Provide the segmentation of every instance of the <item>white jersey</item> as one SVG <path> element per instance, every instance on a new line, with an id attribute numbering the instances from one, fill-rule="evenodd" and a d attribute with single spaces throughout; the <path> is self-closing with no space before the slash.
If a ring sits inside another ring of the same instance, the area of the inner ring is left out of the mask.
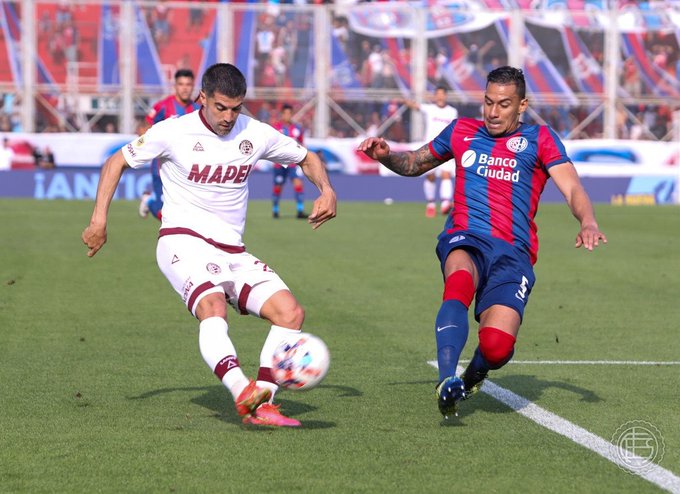
<path id="1" fill-rule="evenodd" d="M 242 238 L 245 226 L 248 195 L 247 179 L 255 164 L 263 159 L 287 165 L 302 162 L 308 151 L 294 140 L 282 134 L 267 124 L 240 114 L 232 130 L 226 136 L 219 136 L 213 132 L 199 110 L 186 115 L 170 118 L 155 124 L 144 134 L 122 148 L 125 159 L 132 168 L 141 167 L 155 158 L 159 158 L 164 200 L 162 215 L 162 229 L 183 229 L 196 233 L 209 241 L 232 246 L 243 246 Z"/>
<path id="2" fill-rule="evenodd" d="M 424 116 L 425 131 L 424 138 L 425 142 L 430 142 L 452 121 L 458 117 L 458 111 L 453 107 L 449 105 L 442 107 L 440 107 L 435 104 L 420 104 L 420 110 Z"/>

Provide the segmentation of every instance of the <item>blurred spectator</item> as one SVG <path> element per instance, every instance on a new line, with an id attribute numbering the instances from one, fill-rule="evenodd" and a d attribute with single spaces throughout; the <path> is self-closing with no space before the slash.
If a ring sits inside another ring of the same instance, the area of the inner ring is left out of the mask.
<path id="1" fill-rule="evenodd" d="M 74 62 L 78 61 L 78 35 L 74 21 L 70 21 L 62 27 L 62 39 L 64 55 L 66 62 Z"/>
<path id="2" fill-rule="evenodd" d="M 445 68 L 449 61 L 448 54 L 444 48 L 440 48 L 437 52 L 435 59 L 435 78 L 434 82 L 436 86 L 441 86 L 446 88 L 450 87 L 445 77 Z"/>
<path id="3" fill-rule="evenodd" d="M 193 7 L 193 6 L 189 8 L 189 29 L 197 28 L 201 26 L 204 16 L 204 10 L 201 8 Z M 194 3 L 196 3 L 201 0 L 188 0 Z"/>
<path id="4" fill-rule="evenodd" d="M 157 44 L 161 44 L 167 41 L 170 35 L 170 10 L 165 3 L 165 0 L 158 0 L 152 14 L 153 23 L 152 25 L 154 38 Z"/>
<path id="5" fill-rule="evenodd" d="M 615 121 L 616 129 L 615 138 L 622 139 L 628 139 L 630 136 L 628 124 L 628 118 L 626 110 L 624 106 L 619 104 L 616 109 L 616 117 Z"/>
<path id="6" fill-rule="evenodd" d="M 375 88 L 380 88 L 384 87 L 383 73 L 385 62 L 381 45 L 376 43 L 372 46 L 372 51 L 368 58 L 368 68 L 370 72 L 370 87 Z"/>
<path id="7" fill-rule="evenodd" d="M 42 152 L 36 146 L 33 151 L 33 155 L 35 162 L 35 167 L 42 169 L 54 169 L 56 166 L 54 155 L 51 149 L 47 145 Z"/>
<path id="8" fill-rule="evenodd" d="M 333 27 L 332 32 L 333 36 L 337 39 L 344 51 L 347 51 L 347 44 L 349 40 L 349 35 L 348 22 L 345 17 L 333 17 Z"/>
<path id="9" fill-rule="evenodd" d="M 633 57 L 630 57 L 625 60 L 622 75 L 622 88 L 632 97 L 640 97 L 642 90 L 642 84 L 639 72 Z"/>
<path id="10" fill-rule="evenodd" d="M 7 137 L 3 137 L 2 147 L 0 147 L 0 171 L 6 170 L 10 170 L 12 165 L 12 161 L 14 157 L 14 152 L 9 145 L 9 140 Z"/>
<path id="11" fill-rule="evenodd" d="M 269 20 L 266 24 L 259 28 L 256 34 L 256 56 L 258 63 L 258 68 L 262 68 L 269 58 L 270 55 L 273 48 L 276 37 L 270 25 L 272 20 Z M 267 19 L 271 19 L 268 16 Z"/>
<path id="12" fill-rule="evenodd" d="M 72 6 L 66 1 L 62 0 L 57 7 L 55 17 L 56 23 L 58 28 L 60 28 L 67 23 L 71 22 L 73 19 Z"/>
<path id="13" fill-rule="evenodd" d="M 260 107 L 257 112 L 256 117 L 259 120 L 266 123 L 271 124 L 272 114 L 272 109 L 270 101 L 263 101 Z"/>
<path id="14" fill-rule="evenodd" d="M 664 138 L 668 132 L 668 127 L 666 118 L 664 116 L 657 113 L 654 118 L 654 122 L 649 129 L 652 134 L 658 139 L 660 140 Z"/>
<path id="15" fill-rule="evenodd" d="M 294 61 L 298 43 L 297 36 L 297 32 L 294 20 L 289 18 L 279 30 L 277 37 L 277 43 L 285 49 L 285 57 L 286 63 L 290 66 Z"/>
<path id="16" fill-rule="evenodd" d="M 38 22 L 38 31 L 40 35 L 44 37 L 49 36 L 52 30 L 52 22 L 49 11 L 43 11 L 40 18 Z"/>
<path id="17" fill-rule="evenodd" d="M 379 112 L 373 111 L 370 115 L 369 120 L 369 124 L 365 132 L 365 137 L 379 137 L 379 129 L 382 122 L 381 121 Z"/>
<path id="18" fill-rule="evenodd" d="M 12 124 L 10 116 L 4 113 L 0 113 L 0 132 L 12 132 Z"/>
<path id="19" fill-rule="evenodd" d="M 270 55 L 261 63 L 263 64 L 260 70 L 259 85 L 265 87 L 277 87 L 277 73 Z"/>
<path id="20" fill-rule="evenodd" d="M 287 67 L 288 60 L 287 59 L 285 46 L 278 44 L 271 50 L 270 59 L 274 72 L 276 84 L 276 87 L 283 87 L 286 81 Z"/>

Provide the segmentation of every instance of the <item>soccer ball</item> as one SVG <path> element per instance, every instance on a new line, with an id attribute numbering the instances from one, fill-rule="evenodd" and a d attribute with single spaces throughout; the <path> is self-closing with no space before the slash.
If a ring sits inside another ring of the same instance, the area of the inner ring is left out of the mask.
<path id="1" fill-rule="evenodd" d="M 284 388 L 292 390 L 306 390 L 317 386 L 324 378 L 328 370 L 330 362 L 330 357 L 328 349 L 324 342 L 318 337 L 308 333 L 300 333 L 296 340 L 282 343 L 276 348 L 273 357 L 272 374 L 276 382 Z"/>

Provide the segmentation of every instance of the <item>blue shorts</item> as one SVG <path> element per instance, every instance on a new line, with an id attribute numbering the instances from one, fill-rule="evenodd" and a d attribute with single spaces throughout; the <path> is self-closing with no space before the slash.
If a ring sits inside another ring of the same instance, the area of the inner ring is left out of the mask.
<path id="1" fill-rule="evenodd" d="M 443 274 L 447 257 L 453 250 L 464 249 L 472 258 L 479 273 L 479 281 L 476 292 L 475 311 L 475 318 L 478 322 L 480 314 L 493 305 L 502 305 L 514 309 L 522 320 L 525 307 L 535 282 L 535 277 L 528 253 L 522 249 L 512 245 L 505 241 L 488 236 L 472 233 L 468 231 L 458 231 L 451 233 L 444 231 L 438 238 L 436 252 L 441 264 Z"/>
<path id="2" fill-rule="evenodd" d="M 163 192 L 162 182 L 160 174 L 160 162 L 158 159 L 154 159 L 151 163 L 150 167 L 151 169 L 152 181 L 153 191 L 155 195 L 155 200 L 162 200 Z"/>
<path id="3" fill-rule="evenodd" d="M 288 177 L 292 178 L 302 178 L 302 173 L 300 167 L 296 165 L 290 165 L 287 167 L 280 165 L 276 164 L 273 168 L 273 178 L 274 184 L 279 185 L 284 183 Z"/>

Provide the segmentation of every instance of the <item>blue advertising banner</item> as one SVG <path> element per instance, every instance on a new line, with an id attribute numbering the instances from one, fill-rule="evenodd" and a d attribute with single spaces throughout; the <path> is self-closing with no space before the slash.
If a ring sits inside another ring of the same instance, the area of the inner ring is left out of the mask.
<path id="1" fill-rule="evenodd" d="M 99 169 L 74 168 L 60 170 L 10 171 L 0 172 L 0 197 L 69 200 L 94 200 L 99 178 Z M 387 199 L 400 202 L 423 202 L 422 178 L 385 177 L 377 175 L 353 175 L 333 174 L 331 178 L 340 201 L 383 201 Z M 582 182 L 594 202 L 620 204 L 667 204 L 673 201 L 674 181 L 672 177 L 656 179 L 655 186 L 639 188 L 635 185 L 641 179 L 633 177 L 583 177 Z M 123 175 L 114 199 L 137 200 L 143 192 L 152 190 L 150 172 L 146 169 L 133 170 L 129 168 Z M 272 177 L 270 173 L 256 172 L 249 176 L 250 199 L 267 200 L 271 198 Z M 563 197 L 550 180 L 541 199 L 546 202 L 564 202 Z M 308 184 L 308 199 L 315 197 L 313 185 Z M 284 198 L 292 197 L 292 187 L 284 188 Z"/>

